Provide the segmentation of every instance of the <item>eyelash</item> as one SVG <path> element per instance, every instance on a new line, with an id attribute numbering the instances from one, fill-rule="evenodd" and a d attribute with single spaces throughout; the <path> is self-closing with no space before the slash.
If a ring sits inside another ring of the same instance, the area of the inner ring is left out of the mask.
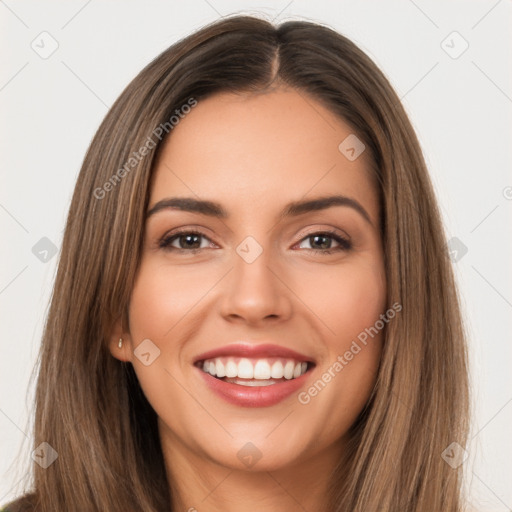
<path id="1" fill-rule="evenodd" d="M 315 236 L 322 235 L 335 240 L 340 245 L 337 247 L 325 250 L 317 249 L 304 249 L 306 250 L 321 254 L 328 255 L 341 251 L 348 251 L 352 249 L 352 245 L 350 241 L 333 231 L 324 230 L 322 231 L 314 232 L 302 238 L 298 243 Z M 169 251 L 187 252 L 193 254 L 194 254 L 206 248 L 187 249 L 172 247 L 170 244 L 181 235 L 186 234 L 197 235 L 209 240 L 205 234 L 198 231 L 187 229 L 182 229 L 184 230 L 177 231 L 169 235 L 164 236 L 159 242 L 159 248 Z"/>

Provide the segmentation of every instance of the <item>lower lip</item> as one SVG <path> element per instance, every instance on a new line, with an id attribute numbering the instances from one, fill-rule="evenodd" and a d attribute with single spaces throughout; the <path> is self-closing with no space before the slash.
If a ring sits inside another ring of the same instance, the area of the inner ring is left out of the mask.
<path id="1" fill-rule="evenodd" d="M 246 407 L 266 407 L 274 405 L 284 400 L 299 390 L 303 386 L 311 371 L 309 370 L 304 374 L 297 378 L 279 382 L 271 385 L 250 387 L 226 382 L 216 378 L 198 368 L 197 368 L 208 387 L 219 396 L 228 402 L 234 405 Z"/>

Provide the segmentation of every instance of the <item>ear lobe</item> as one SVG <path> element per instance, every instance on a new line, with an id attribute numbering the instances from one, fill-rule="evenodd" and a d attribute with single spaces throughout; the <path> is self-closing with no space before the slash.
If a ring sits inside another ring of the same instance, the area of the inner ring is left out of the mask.
<path id="1" fill-rule="evenodd" d="M 123 330 L 121 317 L 114 324 L 111 330 L 111 334 L 108 341 L 109 350 L 113 357 L 124 362 L 131 362 L 132 346 L 131 338 L 128 332 Z"/>

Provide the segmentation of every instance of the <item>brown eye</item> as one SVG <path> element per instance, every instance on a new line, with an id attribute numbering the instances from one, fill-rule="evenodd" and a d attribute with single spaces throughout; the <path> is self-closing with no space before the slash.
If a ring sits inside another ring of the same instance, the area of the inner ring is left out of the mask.
<path id="1" fill-rule="evenodd" d="M 209 247 L 211 243 L 205 235 L 199 232 L 189 231 L 183 231 L 185 232 L 176 233 L 172 235 L 164 237 L 159 243 L 159 247 L 168 250 L 189 251 L 191 252 L 200 250 Z M 202 242 L 207 242 L 206 244 L 201 246 Z"/>
<path id="2" fill-rule="evenodd" d="M 308 249 L 314 251 L 328 254 L 339 251 L 348 250 L 352 247 L 349 241 L 337 234 L 328 232 L 321 232 L 317 233 L 314 233 L 304 238 L 300 243 L 300 248 Z M 303 242 L 308 242 L 311 247 L 302 247 Z M 333 242 L 338 245 L 333 247 Z"/>
<path id="3" fill-rule="evenodd" d="M 314 235 L 309 237 L 309 242 L 313 249 L 330 249 L 333 241 L 332 237 L 324 235 Z"/>
<path id="4" fill-rule="evenodd" d="M 201 242 L 200 240 L 201 236 L 194 234 L 186 234 L 184 235 L 179 235 L 176 239 L 180 248 L 187 249 L 193 249 L 200 248 Z"/>

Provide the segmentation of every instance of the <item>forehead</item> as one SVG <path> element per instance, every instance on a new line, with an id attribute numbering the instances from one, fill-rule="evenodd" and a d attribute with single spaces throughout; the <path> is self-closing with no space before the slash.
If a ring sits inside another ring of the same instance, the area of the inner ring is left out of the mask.
<path id="1" fill-rule="evenodd" d="M 270 93 L 255 95 L 222 93 L 201 101 L 174 127 L 161 152 L 156 166 L 151 194 L 150 205 L 168 196 L 193 196 L 225 203 L 228 209 L 247 210 L 250 205 L 253 216 L 255 204 L 265 209 L 279 208 L 285 202 L 316 196 L 337 193 L 353 197 L 363 203 L 375 223 L 378 216 L 377 194 L 369 172 L 369 156 L 364 152 L 352 162 L 339 149 L 339 144 L 354 133 L 351 127 L 319 103 L 304 93 L 288 89 L 277 89 Z"/>

